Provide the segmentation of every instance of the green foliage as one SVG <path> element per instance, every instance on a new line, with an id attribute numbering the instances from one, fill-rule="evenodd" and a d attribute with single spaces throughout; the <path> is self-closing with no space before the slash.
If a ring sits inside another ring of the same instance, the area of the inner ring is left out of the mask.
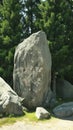
<path id="1" fill-rule="evenodd" d="M 37 28 L 35 24 L 36 24 L 36 19 L 40 16 L 38 14 L 39 10 L 38 5 L 40 2 L 40 0 L 24 0 L 23 5 L 24 18 L 23 16 L 24 28 L 23 26 L 24 29 L 23 34 L 24 32 L 24 37 L 27 37 L 31 34 L 37 31 Z"/>
<path id="2" fill-rule="evenodd" d="M 67 0 L 60 0 L 58 1 L 54 0 L 56 1 L 50 0 L 45 0 L 44 2 L 43 0 L 39 6 L 40 12 L 39 11 L 40 15 L 40 19 L 37 19 L 36 24 L 37 22 L 37 25 L 40 29 L 45 31 L 47 35 L 47 37 L 49 41 L 49 45 L 51 50 L 53 63 L 52 64 L 52 69 L 53 73 L 56 72 L 56 71 L 66 79 L 72 82 L 73 74 L 72 68 L 73 68 L 73 38 L 72 34 L 73 36 L 73 16 L 72 18 L 73 14 L 73 1 Z M 71 76 L 70 74 L 71 72 Z"/>
<path id="3" fill-rule="evenodd" d="M 22 36 L 24 36 L 20 34 L 22 34 L 22 27 L 23 25 L 21 21 L 22 14 L 21 13 L 22 7 L 22 3 L 20 1 L 10 0 L 3 0 L 1 4 L 0 5 L 0 76 L 4 78 L 8 83 L 12 85 L 12 81 L 13 65 L 13 61 L 15 46 L 22 40 Z"/>

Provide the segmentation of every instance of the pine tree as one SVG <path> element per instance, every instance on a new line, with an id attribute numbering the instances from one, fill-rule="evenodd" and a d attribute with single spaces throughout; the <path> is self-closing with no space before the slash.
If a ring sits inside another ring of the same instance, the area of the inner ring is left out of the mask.
<path id="1" fill-rule="evenodd" d="M 34 32 L 38 31 L 37 30 L 37 28 L 35 24 L 36 20 L 37 19 L 39 10 L 38 5 L 40 2 L 40 0 L 24 0 L 23 5 L 24 19 L 23 18 L 24 26 L 24 32 L 23 30 L 24 34 L 24 37 L 27 37 Z"/>
<path id="2" fill-rule="evenodd" d="M 22 38 L 22 24 L 21 20 L 22 14 L 21 16 L 22 3 L 20 1 L 12 0 L 3 0 L 2 3 L 1 5 L 0 3 L 0 76 L 4 78 L 8 83 L 12 84 L 12 80 L 13 66 L 13 59 L 15 47 L 21 40 Z"/>
<path id="3" fill-rule="evenodd" d="M 49 40 L 50 49 L 51 49 L 53 63 L 52 66 L 52 70 L 54 71 L 58 71 L 60 75 L 64 76 L 64 78 L 68 79 L 66 80 L 72 81 L 73 75 L 73 61 L 72 63 L 73 55 L 73 48 L 72 50 L 73 46 L 73 16 L 72 18 L 73 14 L 73 1 L 69 0 L 45 0 L 44 2 L 43 0 L 39 6 L 40 12 L 39 11 L 40 15 L 40 19 L 37 20 L 37 25 L 38 27 L 46 32 L 48 40 Z"/>

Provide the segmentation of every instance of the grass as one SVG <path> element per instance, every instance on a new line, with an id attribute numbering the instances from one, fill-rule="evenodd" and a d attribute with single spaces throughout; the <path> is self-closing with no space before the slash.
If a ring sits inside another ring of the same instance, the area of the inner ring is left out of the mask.
<path id="1" fill-rule="evenodd" d="M 36 119 L 34 112 L 33 113 L 29 113 L 25 112 L 25 115 L 17 117 L 11 116 L 11 115 L 8 117 L 1 117 L 0 120 L 0 127 L 4 125 L 12 124 L 18 121 L 37 121 L 37 117 Z"/>
<path id="2" fill-rule="evenodd" d="M 14 117 L 3 117 L 5 118 L 1 118 L 0 121 L 0 127 L 7 124 L 12 124 L 16 122 L 16 118 Z"/>
<path id="3" fill-rule="evenodd" d="M 45 122 L 50 121 L 50 122 L 56 118 L 52 116 L 50 119 L 38 120 L 35 115 L 35 112 L 25 112 L 25 115 L 24 116 L 16 117 L 13 116 L 5 117 L 0 118 L 0 127 L 4 125 L 7 125 L 12 124 L 18 121 L 29 122 L 35 122 L 33 123 L 37 122 L 35 123 L 40 122 Z"/>
<path id="4" fill-rule="evenodd" d="M 37 122 L 38 120 L 35 115 L 35 112 L 25 112 L 25 118 L 23 118 L 29 121 L 33 121 Z"/>

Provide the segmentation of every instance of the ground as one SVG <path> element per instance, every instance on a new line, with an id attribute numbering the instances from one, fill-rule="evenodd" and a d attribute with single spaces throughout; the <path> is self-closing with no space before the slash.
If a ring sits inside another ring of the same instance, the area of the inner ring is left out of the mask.
<path id="1" fill-rule="evenodd" d="M 31 122 L 21 121 L 17 121 L 16 123 L 8 125 L 3 125 L 5 126 L 0 127 L 0 130 L 73 130 L 73 122 L 70 118 L 70 120 L 66 120 L 55 118 L 56 119 L 50 122 L 49 121 L 49 120 L 46 122 L 41 121 L 43 122 Z"/>

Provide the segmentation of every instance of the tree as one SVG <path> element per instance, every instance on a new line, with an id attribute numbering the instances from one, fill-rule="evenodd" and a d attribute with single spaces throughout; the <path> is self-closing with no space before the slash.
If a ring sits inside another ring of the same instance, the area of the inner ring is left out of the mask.
<path id="1" fill-rule="evenodd" d="M 37 19 L 37 23 L 38 27 L 46 32 L 48 40 L 49 40 L 50 49 L 51 49 L 53 63 L 52 64 L 52 71 L 54 72 L 56 71 L 61 75 L 68 80 L 72 82 L 73 74 L 72 67 L 73 69 L 73 60 L 72 62 L 73 56 L 73 48 L 72 50 L 73 46 L 73 21 L 72 23 L 73 19 L 73 1 L 71 0 L 46 0 L 42 2 L 41 3 L 39 6 L 40 12 L 39 12 L 41 16 L 40 15 L 40 19 Z"/>
<path id="2" fill-rule="evenodd" d="M 38 14 L 39 10 L 38 5 L 40 2 L 40 0 L 24 0 L 23 5 L 24 19 L 23 17 L 24 27 L 24 32 L 23 30 L 24 34 L 24 37 L 27 37 L 34 32 L 38 31 L 37 30 L 37 28 L 35 24 L 37 17 L 39 17 Z"/>
<path id="3" fill-rule="evenodd" d="M 22 17 L 21 13 L 22 5 L 21 1 L 9 0 L 3 0 L 2 3 L 1 5 L 0 3 L 0 76 L 4 78 L 8 83 L 12 85 L 12 81 L 13 65 L 13 59 L 15 47 L 21 40 L 22 38 L 22 26 L 21 17 Z"/>

